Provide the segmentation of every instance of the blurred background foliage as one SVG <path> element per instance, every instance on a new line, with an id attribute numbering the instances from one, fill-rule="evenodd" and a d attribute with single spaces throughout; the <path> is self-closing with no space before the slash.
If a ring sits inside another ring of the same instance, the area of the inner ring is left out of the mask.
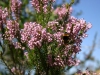
<path id="1" fill-rule="evenodd" d="M 67 75 L 71 75 L 69 74 L 73 75 L 72 74 L 75 75 L 75 72 L 80 69 L 81 70 L 87 69 L 88 67 L 89 70 L 93 70 L 97 72 L 98 73 L 100 73 L 100 64 L 99 64 L 100 62 L 99 60 L 95 60 L 95 56 L 94 58 L 92 55 L 95 49 L 97 36 L 97 32 L 94 36 L 93 43 L 91 44 L 91 48 L 89 48 L 89 52 L 90 51 L 88 54 L 86 53 L 83 54 L 84 58 L 84 59 L 81 60 L 80 58 L 80 62 L 81 61 L 79 65 L 74 67 L 66 67 L 65 72 Z M 36 15 L 34 14 L 36 14 L 33 8 L 30 4 L 30 0 L 22 0 L 22 6 L 21 11 L 20 15 L 21 13 L 20 20 L 20 24 L 22 25 L 25 23 L 23 22 L 30 21 L 35 21 L 36 19 Z M 7 75 L 9 73 L 6 66 L 3 65 L 5 65 L 0 59 L 0 75 Z M 63 4 L 67 2 L 70 2 L 70 0 L 56 0 L 56 2 L 54 4 L 54 9 L 57 7 L 62 5 Z M 8 9 L 10 5 L 9 1 L 10 2 L 9 0 L 0 0 L 0 6 L 4 7 L 2 8 L 8 7 Z M 92 62 L 96 62 L 94 63 L 98 64 L 98 67 L 94 68 L 93 69 L 92 65 L 87 65 L 85 64 L 89 61 Z M 77 17 L 83 14 L 81 13 L 85 11 L 80 10 L 79 12 L 78 12 L 74 10 L 74 14 L 73 12 L 72 14 Z M 73 7 L 77 6 L 80 2 L 80 0 L 75 0 L 75 4 L 74 2 Z M 69 69 L 70 71 L 71 70 L 74 72 L 70 73 Z M 72 70 L 75 70 L 76 68 L 76 71 L 74 71 Z M 27 73 L 26 75 L 28 75 Z"/>

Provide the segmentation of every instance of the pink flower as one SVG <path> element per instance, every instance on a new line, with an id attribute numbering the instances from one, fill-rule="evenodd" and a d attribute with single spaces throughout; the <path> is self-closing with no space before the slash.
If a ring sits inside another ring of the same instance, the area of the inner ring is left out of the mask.
<path id="1" fill-rule="evenodd" d="M 12 67 L 11 70 L 14 74 L 15 71 L 15 67 Z"/>
<path id="2" fill-rule="evenodd" d="M 5 37 L 9 40 L 11 41 L 12 40 L 17 36 L 17 32 L 19 31 L 19 23 L 15 22 L 17 21 L 7 20 L 7 26 L 6 24 L 7 31 L 5 33 Z"/>
<path id="3" fill-rule="evenodd" d="M 65 16 L 68 11 L 68 8 L 67 10 L 65 6 L 61 7 L 57 7 L 54 12 L 55 15 L 56 13 L 59 17 L 59 19 L 61 19 Z"/>
<path id="4" fill-rule="evenodd" d="M 64 67 L 65 66 L 63 61 L 59 55 L 54 59 L 55 61 L 53 65 L 56 66 Z"/>
<path id="5" fill-rule="evenodd" d="M 45 42 L 51 42 L 52 40 L 52 35 L 46 31 L 46 28 L 44 28 L 39 24 L 38 24 L 35 22 L 31 23 L 33 22 L 26 22 L 24 25 L 24 29 L 21 30 L 21 39 L 24 44 L 26 42 L 31 50 L 32 49 L 35 47 L 41 47 L 42 45 L 43 40 Z"/>
<path id="6" fill-rule="evenodd" d="M 33 1 L 30 1 L 32 5 L 35 9 L 37 13 L 41 12 L 42 9 L 44 13 L 47 13 L 48 9 L 46 8 L 48 8 L 49 0 L 40 0 L 41 1 L 39 2 L 39 0 L 31 0 Z M 51 6 L 54 1 L 55 0 L 53 0 L 50 1 L 51 4 Z M 50 7 L 52 10 L 52 6 Z M 41 3 L 42 1 L 42 4 L 39 4 Z M 42 7 L 42 8 L 41 9 L 41 7 Z"/>
<path id="7" fill-rule="evenodd" d="M 1 28 L 1 24 L 6 22 L 6 21 L 8 15 L 8 11 L 6 7 L 3 11 L 1 7 L 0 6 L 0 26 Z"/>
<path id="8" fill-rule="evenodd" d="M 55 39 L 60 47 L 63 43 L 63 41 L 62 37 L 63 33 L 59 32 L 53 34 L 54 36 L 54 41 Z"/>
<path id="9" fill-rule="evenodd" d="M 57 31 L 57 27 L 59 26 L 59 23 L 55 21 L 49 21 L 47 25 L 48 28 L 52 29 L 52 31 Z"/>
<path id="10" fill-rule="evenodd" d="M 20 10 L 22 3 L 20 0 L 11 0 L 11 8 L 12 12 L 16 13 L 16 12 Z"/>

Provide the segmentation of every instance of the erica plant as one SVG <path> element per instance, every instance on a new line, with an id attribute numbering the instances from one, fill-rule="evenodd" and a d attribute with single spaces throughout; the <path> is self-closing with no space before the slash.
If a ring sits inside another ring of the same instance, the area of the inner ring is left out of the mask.
<path id="1" fill-rule="evenodd" d="M 71 7 L 74 1 L 72 0 L 71 3 L 67 4 L 63 4 L 61 7 L 57 7 L 55 10 L 53 7 L 54 0 L 31 0 L 30 2 L 33 8 L 31 10 L 35 9 L 36 19 L 35 21 L 27 21 L 23 24 L 21 20 L 22 13 L 22 9 L 21 7 L 23 4 L 24 3 L 19 0 L 10 0 L 9 3 L 9 7 L 5 8 L 0 7 L 0 45 L 2 49 L 0 56 L 2 60 L 5 64 L 9 70 L 10 74 L 15 75 L 24 75 L 26 70 L 28 69 L 32 69 L 34 68 L 36 70 L 35 75 L 62 75 L 63 71 L 67 65 L 67 67 L 69 67 L 74 66 L 79 64 L 79 60 L 75 58 L 76 54 L 79 53 L 81 47 L 82 39 L 86 37 L 88 37 L 87 36 L 86 32 L 91 28 L 91 24 L 86 22 L 84 19 L 78 19 L 73 16 L 71 16 L 72 11 L 72 7 Z M 6 57 L 10 56 L 9 57 L 9 58 Z"/>

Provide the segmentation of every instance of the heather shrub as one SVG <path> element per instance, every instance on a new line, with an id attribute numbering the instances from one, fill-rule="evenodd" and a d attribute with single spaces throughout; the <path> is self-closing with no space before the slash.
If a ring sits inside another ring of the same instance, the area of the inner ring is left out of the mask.
<path id="1" fill-rule="evenodd" d="M 29 69 L 35 69 L 35 75 L 62 75 L 64 70 L 66 66 L 69 67 L 76 66 L 78 65 L 80 61 L 79 60 L 75 58 L 76 54 L 80 52 L 81 50 L 81 45 L 83 38 L 87 37 L 86 31 L 87 32 L 91 27 L 91 23 L 86 22 L 84 19 L 78 19 L 71 15 L 72 11 L 72 7 L 71 7 L 74 2 L 73 0 L 69 3 L 61 5 L 63 6 L 57 7 L 55 10 L 53 7 L 54 0 L 32 0 L 30 1 L 32 8 L 31 9 L 32 11 L 34 7 L 35 18 L 35 20 L 31 21 L 28 20 L 24 22 L 24 21 L 21 20 L 22 13 L 22 9 L 21 7 L 23 4 L 24 3 L 19 0 L 10 0 L 9 3 L 9 7 L 4 8 L 0 7 L 0 45 L 2 49 L 2 50 L 0 53 L 0 57 L 7 67 L 9 71 L 10 75 L 24 75 L 26 70 Z"/>

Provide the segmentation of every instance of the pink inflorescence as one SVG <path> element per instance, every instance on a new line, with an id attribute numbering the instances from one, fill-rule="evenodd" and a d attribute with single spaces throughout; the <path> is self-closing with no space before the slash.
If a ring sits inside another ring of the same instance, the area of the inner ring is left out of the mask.
<path id="1" fill-rule="evenodd" d="M 22 3 L 20 0 L 11 0 L 11 8 L 12 12 L 16 12 L 15 13 L 20 10 Z"/>
<path id="2" fill-rule="evenodd" d="M 6 39 L 10 40 L 11 42 L 14 38 L 18 37 L 16 36 L 18 31 L 19 31 L 19 23 L 15 22 L 17 21 L 7 20 L 6 25 L 7 32 L 6 30 L 5 35 Z"/>
<path id="3" fill-rule="evenodd" d="M 86 33 L 88 29 L 90 29 L 92 25 L 89 23 L 85 23 L 87 22 L 83 19 L 78 19 L 72 16 L 70 16 L 69 19 L 68 23 L 66 25 L 66 32 L 72 34 L 73 34 L 74 37 L 78 35 L 79 36 L 84 37 L 86 37 L 83 35 L 88 35 L 84 33 Z M 82 33 L 82 36 L 81 35 Z"/>
<path id="4" fill-rule="evenodd" d="M 8 15 L 8 12 L 6 7 L 4 10 L 0 7 L 0 26 L 1 28 L 1 24 L 5 23 L 6 19 Z"/>
<path id="5" fill-rule="evenodd" d="M 35 23 L 37 22 L 26 22 L 24 25 L 24 29 L 21 30 L 21 38 L 22 42 L 26 42 L 28 45 L 30 49 L 32 49 L 36 46 L 37 47 L 41 47 L 42 45 L 42 41 L 47 42 L 51 42 L 52 40 L 52 35 L 46 31 L 46 29 L 41 26 L 42 25 Z"/>
<path id="6" fill-rule="evenodd" d="M 58 15 L 59 19 L 62 19 L 66 14 L 70 14 L 72 11 L 72 7 L 71 7 L 67 9 L 66 10 L 66 6 L 64 5 L 61 6 L 63 7 L 58 7 L 54 10 L 54 14 L 57 15 Z"/>
<path id="7" fill-rule="evenodd" d="M 57 32 L 57 28 L 59 24 L 57 21 L 49 21 L 47 25 L 47 29 L 48 28 L 52 29 L 53 32 Z"/>
<path id="8" fill-rule="evenodd" d="M 63 39 L 60 37 L 64 34 L 62 32 L 58 32 L 53 34 L 54 38 L 54 40 L 56 40 L 58 44 L 58 46 L 61 46 L 63 43 Z"/>
<path id="9" fill-rule="evenodd" d="M 42 43 L 45 42 L 49 45 L 49 43 L 54 43 L 55 40 L 58 46 L 54 46 L 56 47 L 55 48 L 57 47 L 58 49 L 58 56 L 55 52 L 55 54 L 50 53 L 49 55 L 48 53 L 47 59 L 47 63 L 51 66 L 62 66 L 60 67 L 67 65 L 71 66 L 76 65 L 80 64 L 79 63 L 79 60 L 72 58 L 82 49 L 80 49 L 82 41 L 82 38 L 87 37 L 83 35 L 88 35 L 86 34 L 87 30 L 91 28 L 91 24 L 90 23 L 86 23 L 86 21 L 82 19 L 78 19 L 72 16 L 69 16 L 69 18 L 67 24 L 63 25 L 66 27 L 61 26 L 59 23 L 59 21 L 51 21 L 47 23 L 47 27 L 45 28 L 44 28 L 39 24 L 35 22 L 28 22 L 24 23 L 24 27 L 21 31 L 21 39 L 23 43 L 27 43 L 30 49 L 35 49 L 33 48 L 38 47 L 40 50 L 43 45 Z M 64 42 L 63 35 L 65 32 L 69 35 L 67 39 L 68 39 L 66 45 Z M 50 32 L 46 30 L 48 29 L 52 29 L 52 33 L 50 33 Z M 50 46 L 51 48 L 53 47 L 51 46 Z M 52 50 L 49 51 L 52 52 Z M 54 59 L 53 57 L 54 55 Z"/>
<path id="10" fill-rule="evenodd" d="M 63 19 L 62 18 L 68 11 L 69 10 L 65 8 L 67 7 L 60 7 L 56 8 L 56 10 L 54 12 L 55 15 L 56 13 L 59 17 L 59 18 Z"/>
<path id="11" fill-rule="evenodd" d="M 54 21 L 48 22 L 48 28 L 52 29 L 52 31 L 54 31 L 53 35 L 53 39 L 57 41 L 55 42 L 57 42 L 59 47 L 63 47 L 59 56 L 59 59 L 57 55 L 54 59 L 54 63 L 53 61 L 52 65 L 58 66 L 67 65 L 71 66 L 80 64 L 79 63 L 79 60 L 73 58 L 76 54 L 77 53 L 82 50 L 79 48 L 81 48 L 82 38 L 83 38 L 87 37 L 87 33 L 86 35 L 87 30 L 91 28 L 92 27 L 91 23 L 87 23 L 84 19 L 78 19 L 70 15 L 69 16 L 69 17 L 66 24 L 62 25 L 59 24 L 59 21 Z M 59 17 L 61 19 L 63 19 L 63 17 L 67 14 L 65 13 L 70 12 L 64 7 L 60 8 L 57 8 L 55 11 L 56 15 L 57 13 Z M 67 41 L 62 38 L 64 33 L 67 32 L 65 33 L 69 35 L 68 36 Z M 48 58 L 48 63 L 51 65 L 51 59 L 49 60 Z M 66 43 L 67 44 L 64 44 L 64 40 Z M 58 47 L 59 51 L 60 51 L 60 50 Z"/>
<path id="12" fill-rule="evenodd" d="M 55 0 L 40 0 L 41 1 L 37 0 L 32 0 L 31 3 L 33 7 L 34 7 L 37 12 L 40 12 L 42 9 L 44 13 L 47 13 L 48 11 L 48 7 L 49 1 L 51 2 L 50 3 L 54 2 Z M 42 5 L 41 6 L 41 4 L 42 4 Z M 51 8 L 52 10 L 52 7 Z"/>

